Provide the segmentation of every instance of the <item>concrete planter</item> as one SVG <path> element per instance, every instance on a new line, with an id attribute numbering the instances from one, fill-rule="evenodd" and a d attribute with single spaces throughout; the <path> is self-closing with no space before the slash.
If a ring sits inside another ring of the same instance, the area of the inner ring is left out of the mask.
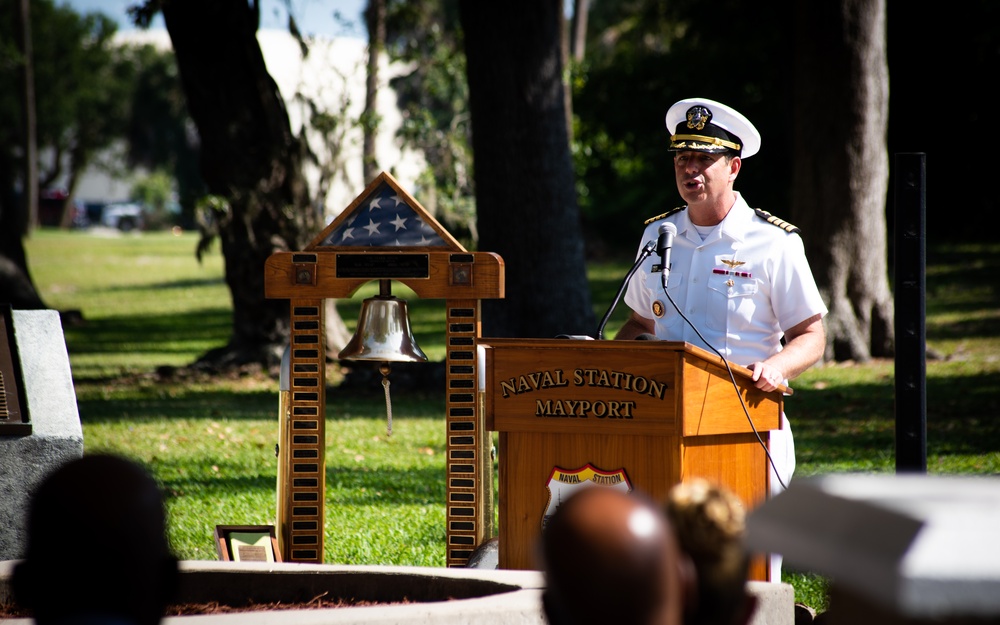
<path id="1" fill-rule="evenodd" d="M 326 600 L 347 599 L 385 604 L 371 606 L 297 610 L 280 610 L 172 617 L 163 620 L 166 625 L 378 625 L 418 623 L 432 625 L 547 625 L 540 605 L 544 579 L 538 571 L 417 567 L 323 565 L 285 563 L 268 564 L 204 561 L 184 561 L 182 567 L 179 602 L 236 604 L 308 601 L 321 596 Z M 750 625 L 793 625 L 793 588 L 786 584 L 751 582 L 748 589 L 758 597 L 758 608 Z M 0 602 L 10 601 L 9 577 L 15 561 L 0 561 Z M 4 625 L 32 625 L 31 619 L 8 619 Z"/>
<path id="2" fill-rule="evenodd" d="M 171 617 L 164 620 L 164 624 L 205 625 L 325 625 L 330 624 L 387 625 L 392 623 L 465 624 L 506 624 L 545 625 L 540 599 L 543 580 L 537 571 L 519 571 L 418 567 L 319 565 L 289 563 L 270 564 L 203 561 L 184 561 L 182 567 L 179 602 L 203 603 L 212 602 L 234 606 L 280 602 L 292 603 L 310 600 L 322 596 L 326 601 L 339 599 L 382 603 L 386 605 L 321 609 L 279 610 Z M 14 561 L 0 562 L 0 602 L 11 598 L 8 582 Z M 31 625 L 31 619 L 9 619 L 4 625 Z"/>

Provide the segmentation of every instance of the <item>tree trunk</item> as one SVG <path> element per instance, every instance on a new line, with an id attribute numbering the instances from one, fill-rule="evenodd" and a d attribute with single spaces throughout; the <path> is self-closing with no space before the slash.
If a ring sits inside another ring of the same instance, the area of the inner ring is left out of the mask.
<path id="1" fill-rule="evenodd" d="M 23 227 L 23 213 L 20 208 L 0 198 L 0 303 L 9 305 L 15 309 L 42 309 L 46 308 L 31 278 L 27 265 L 21 232 Z"/>
<path id="2" fill-rule="evenodd" d="M 377 100 L 379 88 L 379 63 L 382 52 L 385 46 L 386 32 L 385 14 L 386 14 L 385 0 L 369 0 L 366 16 L 369 36 L 366 84 L 366 97 L 363 118 L 363 179 L 365 184 L 370 183 L 380 172 L 376 151 L 376 144 L 379 122 L 377 110 Z"/>
<path id="3" fill-rule="evenodd" d="M 25 228 L 22 234 L 27 234 L 39 225 L 38 207 L 39 203 L 39 189 L 35 85 L 34 74 L 34 58 L 29 0 L 16 0 L 17 23 L 15 28 L 18 38 L 18 49 L 24 59 L 20 66 L 21 92 L 21 102 L 23 119 L 24 181 L 24 199 L 27 218 L 24 223 Z"/>
<path id="4" fill-rule="evenodd" d="M 12 193 L 7 185 L 0 185 L 0 304 L 9 304 L 13 309 L 30 310 L 47 308 L 34 284 L 29 271 L 23 241 L 23 234 L 27 215 L 19 197 Z M 6 163 L 5 154 L 0 152 L 0 172 L 8 171 L 13 168 L 13 163 Z"/>
<path id="5" fill-rule="evenodd" d="M 23 152 L 19 168 L 13 160 L 7 162 L 7 152 L 0 153 L 0 173 L 17 170 L 21 172 L 25 192 L 19 197 L 8 191 L 13 185 L 0 185 L 0 273 L 0 303 L 7 304 L 16 309 L 41 309 L 46 307 L 39 294 L 28 269 L 22 237 L 28 232 L 32 214 L 37 221 L 38 191 L 37 160 L 34 127 L 34 99 L 29 4 L 27 0 L 17 0 L 15 12 L 16 19 L 14 27 L 19 51 L 26 60 L 20 74 L 20 101 L 23 118 Z"/>
<path id="6" fill-rule="evenodd" d="M 479 250 L 499 253 L 506 262 L 506 299 L 484 301 L 484 334 L 491 336 L 550 337 L 560 334 L 596 334 L 596 324 L 585 268 L 584 245 L 568 143 L 561 56 L 562 3 L 556 0 L 518 0 L 502 3 L 462 0 L 459 5 L 466 50 L 475 173 Z"/>
<path id="7" fill-rule="evenodd" d="M 573 5 L 574 6 L 571 24 L 570 47 L 570 55 L 573 61 L 577 63 L 582 63 L 584 59 L 589 9 L 589 0 L 574 0 Z"/>
<path id="8" fill-rule="evenodd" d="M 831 310 L 827 320 L 827 359 L 866 361 L 873 357 L 885 357 L 893 355 L 893 301 L 889 286 L 885 206 L 888 178 L 887 130 L 888 96 L 885 0 L 842 0 L 838 3 L 796 2 L 796 21 L 794 130 L 793 207 L 790 220 L 803 228 L 806 250 L 819 286 Z"/>
<path id="9" fill-rule="evenodd" d="M 162 5 L 163 17 L 172 41 L 188 106 L 201 140 L 201 172 L 210 193 L 225 197 L 229 208 L 216 214 L 224 258 L 226 280 L 232 296 L 233 316 L 232 337 L 228 345 L 201 356 L 198 365 L 216 369 L 252 363 L 278 366 L 288 336 L 289 302 L 264 298 L 264 263 L 276 251 L 301 249 L 322 227 L 321 215 L 309 206 L 307 189 L 301 170 L 302 155 L 277 86 L 268 72 L 255 34 L 260 19 L 255 4 L 248 5 L 244 0 L 217 0 L 208 3 L 191 0 L 176 0 Z"/>

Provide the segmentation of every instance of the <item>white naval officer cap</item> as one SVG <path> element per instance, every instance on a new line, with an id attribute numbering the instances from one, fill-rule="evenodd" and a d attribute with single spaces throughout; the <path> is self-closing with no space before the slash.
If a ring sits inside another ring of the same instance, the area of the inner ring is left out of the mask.
<path id="1" fill-rule="evenodd" d="M 670 151 L 685 151 L 690 150 L 717 153 L 733 150 L 742 158 L 748 158 L 759 151 L 761 142 L 760 134 L 750 121 L 740 113 L 728 106 L 710 99 L 700 98 L 689 98 L 677 102 L 670 107 L 666 114 L 666 127 L 671 133 Z"/>

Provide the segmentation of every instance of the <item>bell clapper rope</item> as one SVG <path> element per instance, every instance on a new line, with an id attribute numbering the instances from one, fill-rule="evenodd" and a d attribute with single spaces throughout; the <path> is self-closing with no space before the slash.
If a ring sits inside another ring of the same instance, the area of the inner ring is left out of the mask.
<path id="1" fill-rule="evenodd" d="M 388 362 L 384 362 L 379 366 L 379 370 L 383 377 L 382 379 L 382 383 L 385 393 L 387 420 L 387 437 L 391 437 L 392 433 L 392 414 L 390 394 L 390 382 L 388 376 L 390 372 L 390 366 Z"/>

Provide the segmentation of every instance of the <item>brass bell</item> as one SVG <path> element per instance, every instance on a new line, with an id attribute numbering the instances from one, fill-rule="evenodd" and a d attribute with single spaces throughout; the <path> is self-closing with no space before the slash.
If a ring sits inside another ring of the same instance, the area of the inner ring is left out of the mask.
<path id="1" fill-rule="evenodd" d="M 355 334 L 337 357 L 343 360 L 365 360 L 385 362 L 426 362 L 428 358 L 417 344 L 411 332 L 405 300 L 394 297 L 389 292 L 389 280 L 380 280 L 380 295 L 364 300 Z"/>

